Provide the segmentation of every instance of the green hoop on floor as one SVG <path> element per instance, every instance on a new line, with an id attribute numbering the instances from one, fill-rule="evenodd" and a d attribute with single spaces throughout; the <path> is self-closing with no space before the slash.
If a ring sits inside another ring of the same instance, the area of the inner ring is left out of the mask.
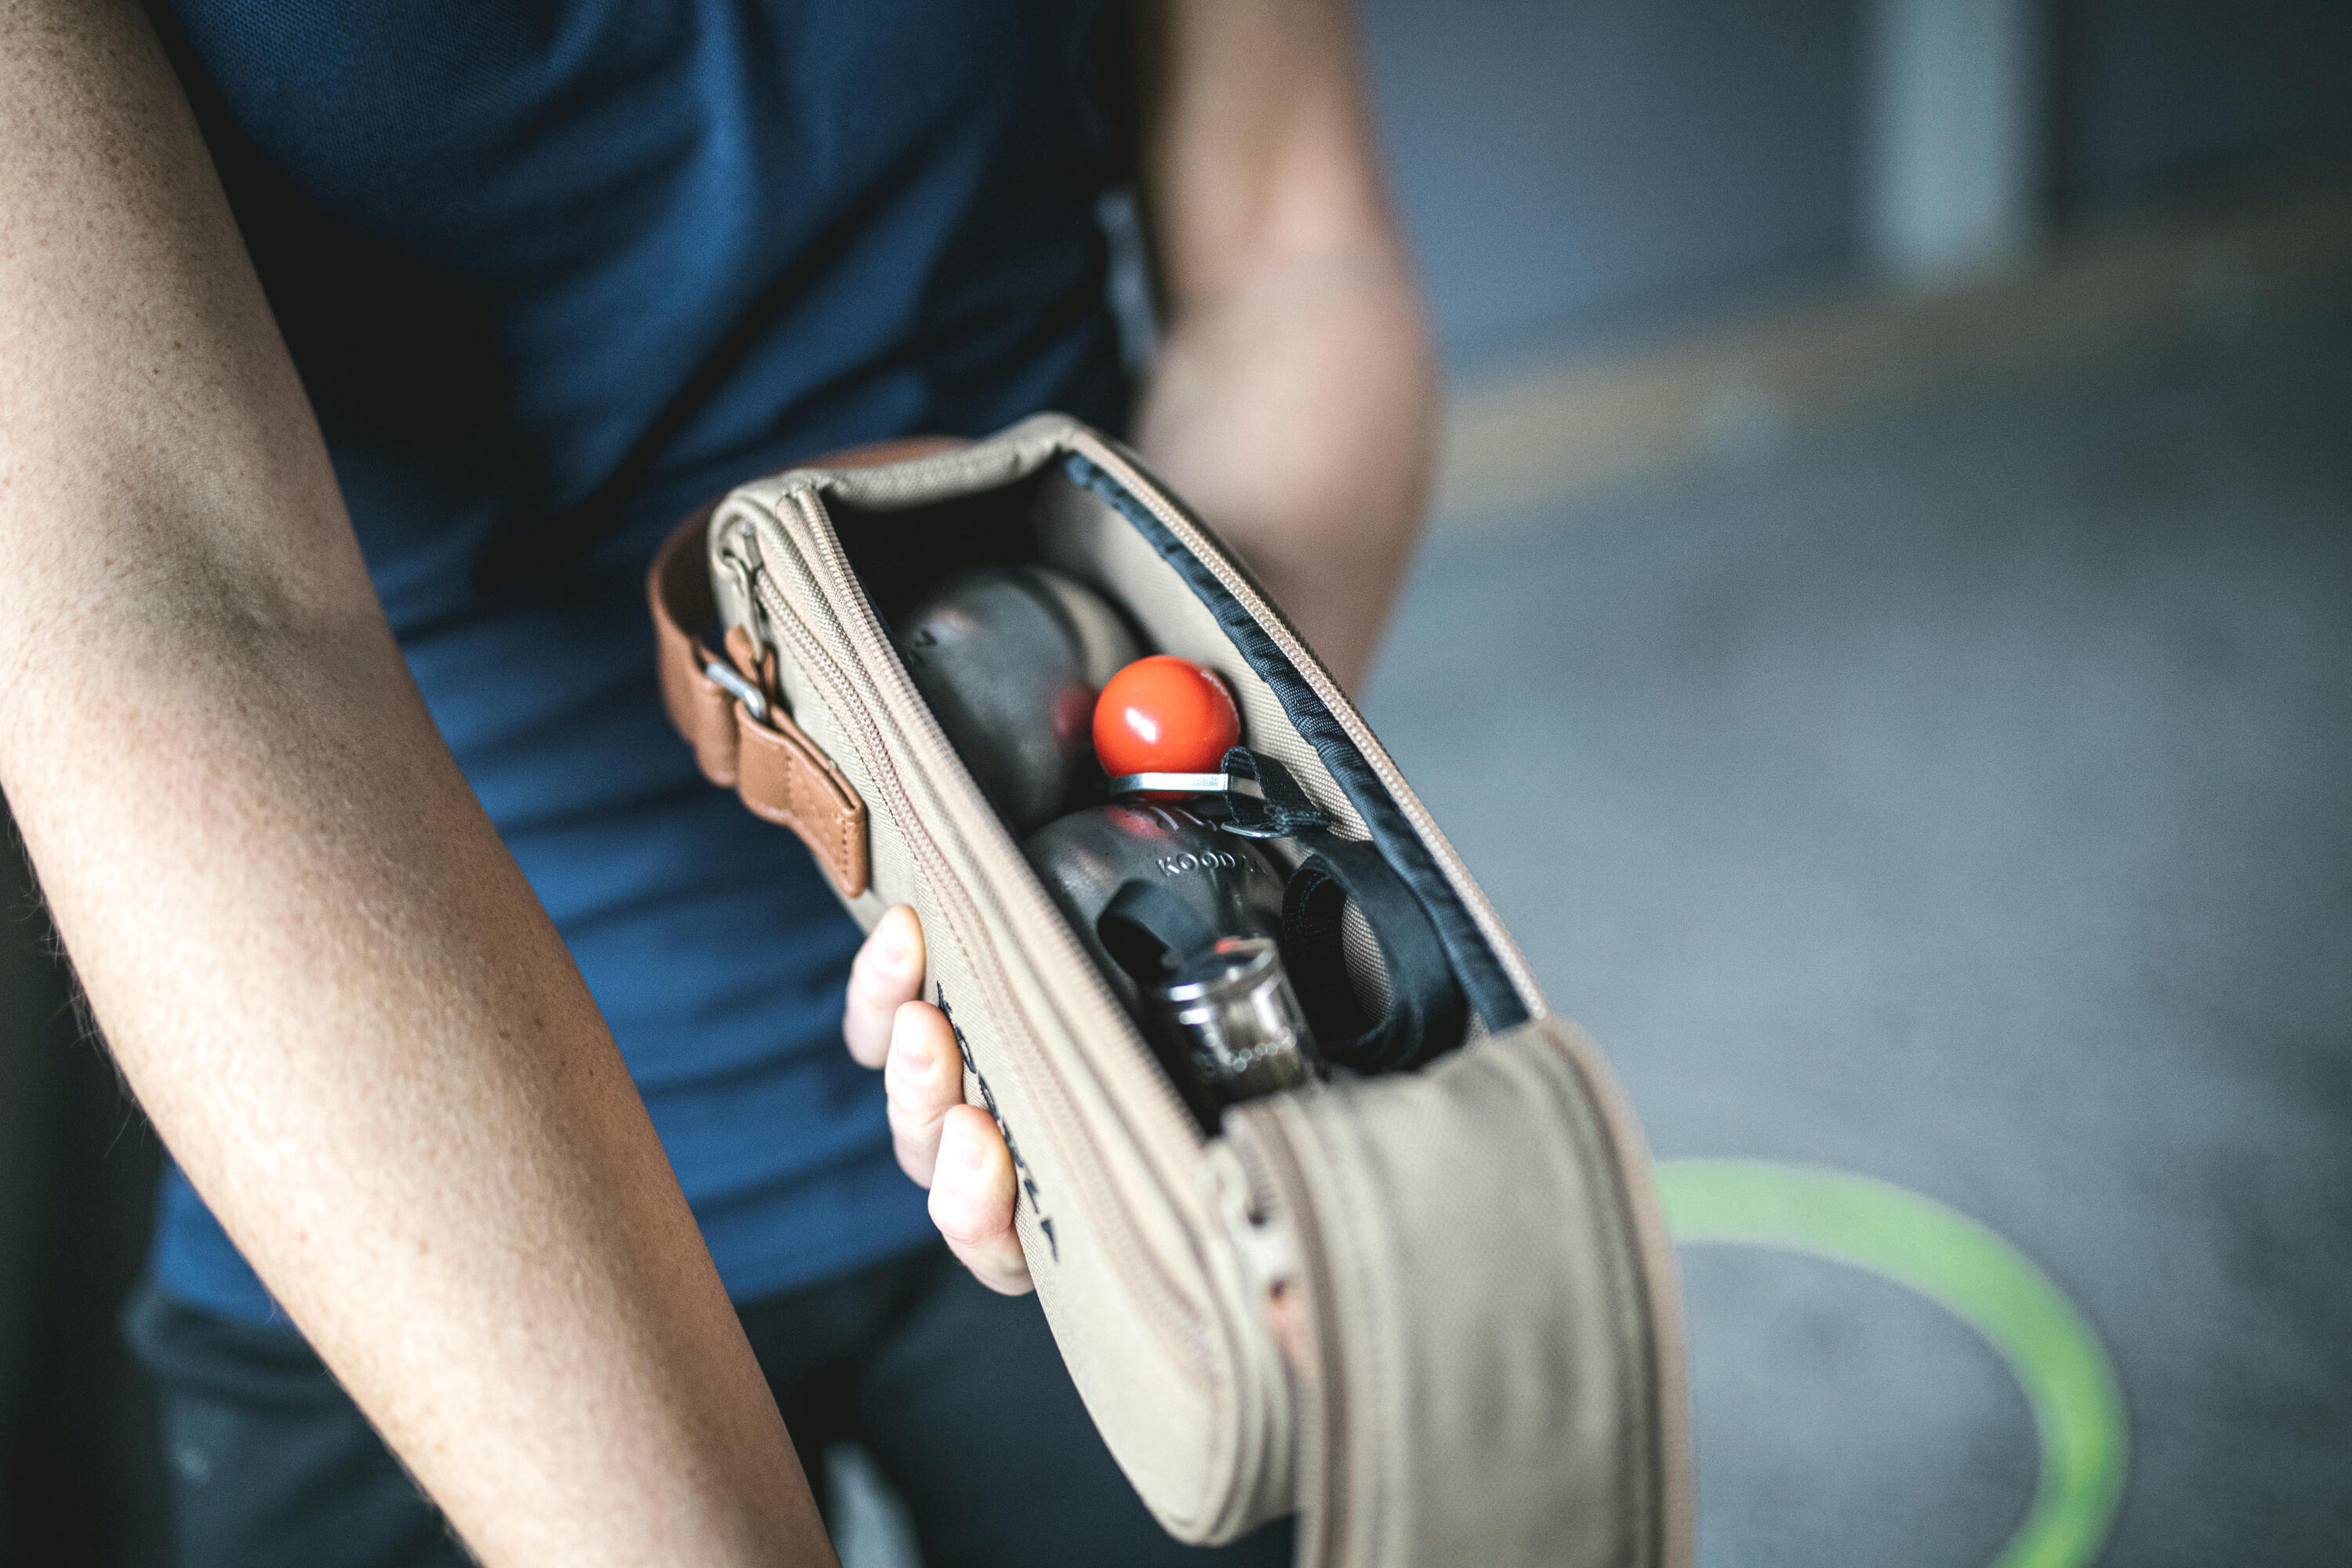
<path id="1" fill-rule="evenodd" d="M 1669 1227 L 1678 1242 L 1744 1244 L 1801 1252 L 1875 1272 L 1925 1295 L 1969 1324 L 2000 1354 L 2019 1381 L 2033 1415 L 2042 1458 L 2032 1508 L 1992 1568 L 2078 1568 L 2092 1562 L 2106 1538 L 2121 1493 L 2126 1465 L 2126 1418 L 2114 1369 L 2093 1329 L 2076 1308 L 2029 1259 L 1985 1226 L 1930 1199 L 1873 1178 L 1823 1169 L 1740 1160 L 1688 1160 L 1660 1163 L 1658 1183 Z"/>

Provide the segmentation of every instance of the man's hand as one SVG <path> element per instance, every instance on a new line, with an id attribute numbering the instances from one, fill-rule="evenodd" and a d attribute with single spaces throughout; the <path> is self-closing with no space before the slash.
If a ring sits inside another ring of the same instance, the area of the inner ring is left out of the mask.
<path id="1" fill-rule="evenodd" d="M 999 1131 L 986 1110 L 964 1103 L 960 1051 L 949 1021 L 940 1008 L 920 1000 L 926 963 L 923 934 L 913 910 L 901 905 L 888 911 L 859 951 L 849 983 L 844 1032 L 850 1053 L 863 1066 L 881 1068 L 897 1157 L 910 1178 L 929 1191 L 930 1216 L 954 1253 L 983 1284 L 1003 1294 L 1021 1294 L 1033 1286 L 1013 1225 L 1017 1189 L 1013 1164 Z"/>

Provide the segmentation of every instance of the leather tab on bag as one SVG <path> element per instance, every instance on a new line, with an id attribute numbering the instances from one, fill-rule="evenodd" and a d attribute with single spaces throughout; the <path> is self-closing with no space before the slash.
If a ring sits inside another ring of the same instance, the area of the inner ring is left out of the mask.
<path id="1" fill-rule="evenodd" d="M 956 450 L 973 444 L 968 437 L 936 435 L 916 435 L 878 439 L 811 458 L 796 467 L 835 469 L 866 468 L 918 459 Z"/>
<path id="2" fill-rule="evenodd" d="M 713 502 L 690 516 L 665 541 L 647 572 L 647 595 L 656 632 L 657 672 L 663 702 L 673 724 L 692 747 L 701 772 L 712 784 L 731 787 L 737 781 L 738 740 L 733 717 L 735 699 L 704 673 L 714 660 L 697 635 L 716 613 L 705 554 L 706 530 L 718 504 Z"/>
<path id="3" fill-rule="evenodd" d="M 738 735 L 738 792 L 747 808 L 764 820 L 790 827 L 802 838 L 844 897 L 854 899 L 866 891 L 868 869 L 866 805 L 829 758 L 781 710 L 771 709 L 771 721 L 761 721 L 739 704 L 733 718 Z"/>
<path id="4" fill-rule="evenodd" d="M 790 827 L 801 837 L 845 898 L 854 899 L 866 890 L 869 870 L 866 806 L 841 771 L 783 710 L 772 661 L 760 663 L 742 627 L 730 628 L 727 663 L 766 700 L 765 716 L 755 714 L 707 673 L 716 661 L 698 635 L 718 614 L 706 555 L 707 531 L 719 503 L 715 500 L 687 518 L 663 543 L 647 571 L 647 597 L 656 633 L 657 673 L 664 705 L 674 726 L 693 748 L 700 772 L 715 784 L 735 787 L 747 808 L 764 820 Z M 812 459 L 810 468 L 861 468 L 932 456 L 970 444 L 961 437 L 919 436 L 883 440 Z"/>
<path id="5" fill-rule="evenodd" d="M 769 698 L 767 717 L 757 717 L 706 673 L 715 660 L 693 629 L 707 625 L 716 612 L 705 553 L 707 529 L 717 507 L 715 502 L 687 519 L 662 545 L 647 573 L 647 595 L 656 632 L 657 669 L 663 701 L 673 724 L 691 745 L 702 773 L 715 784 L 735 787 L 747 808 L 764 820 L 789 827 L 803 840 L 845 899 L 863 894 L 869 877 L 866 806 L 845 775 L 782 709 L 771 668 L 746 668 L 750 640 L 730 636 L 730 663 Z"/>

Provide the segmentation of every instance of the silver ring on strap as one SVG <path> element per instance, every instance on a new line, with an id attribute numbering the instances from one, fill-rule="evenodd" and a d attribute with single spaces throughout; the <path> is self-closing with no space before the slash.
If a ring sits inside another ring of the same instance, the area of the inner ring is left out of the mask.
<path id="1" fill-rule="evenodd" d="M 1190 795 L 1223 795 L 1235 793 L 1262 797 L 1263 793 L 1255 781 L 1223 772 L 1217 773 L 1141 773 L 1113 777 L 1108 784 L 1109 793 L 1115 796 L 1145 793 L 1177 793 Z"/>

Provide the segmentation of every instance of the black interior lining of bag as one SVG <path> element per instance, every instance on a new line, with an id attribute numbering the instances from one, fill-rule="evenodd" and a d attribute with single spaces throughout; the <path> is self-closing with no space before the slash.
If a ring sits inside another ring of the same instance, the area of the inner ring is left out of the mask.
<path id="1" fill-rule="evenodd" d="M 980 566 L 1034 564 L 1039 554 L 1031 496 L 1037 479 L 1033 475 L 1003 488 L 951 497 L 911 508 L 872 510 L 828 498 L 827 509 L 854 574 L 887 627 L 957 574 Z"/>
<path id="2" fill-rule="evenodd" d="M 1528 1020 L 1528 1008 L 1466 909 L 1399 806 L 1315 690 L 1205 563 L 1196 558 L 1141 501 L 1083 454 L 1066 453 L 1062 463 L 1071 479 L 1117 509 L 1184 579 L 1256 674 L 1265 680 L 1293 724 L 1307 741 L 1360 816 L 1382 856 L 1410 888 L 1428 915 L 1463 992 L 1489 1032 L 1497 1034 Z"/>

